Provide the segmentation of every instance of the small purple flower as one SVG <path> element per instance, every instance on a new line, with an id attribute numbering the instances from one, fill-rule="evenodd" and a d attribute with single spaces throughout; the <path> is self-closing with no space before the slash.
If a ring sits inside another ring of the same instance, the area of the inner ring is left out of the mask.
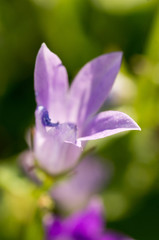
<path id="1" fill-rule="evenodd" d="M 121 234 L 113 231 L 108 230 L 104 231 L 104 226 L 103 207 L 99 199 L 93 199 L 85 210 L 76 213 L 62 220 L 60 217 L 56 217 L 58 216 L 53 217 L 49 215 L 44 218 L 45 236 L 45 240 L 132 240 L 132 239 Z"/>
<path id="2" fill-rule="evenodd" d="M 76 164 L 83 149 L 87 141 L 106 137 L 127 130 L 140 130 L 139 126 L 127 115 L 121 112 L 115 111 L 107 111 L 96 114 L 106 99 L 111 89 L 121 64 L 122 52 L 116 52 L 103 55 L 93 60 L 85 65 L 76 76 L 69 90 L 67 72 L 60 59 L 53 53 L 49 50 L 45 44 L 42 44 L 37 56 L 35 67 L 35 92 L 37 105 L 37 109 L 35 114 L 36 118 L 36 125 L 34 141 L 34 154 L 40 166 L 41 167 L 51 174 L 58 174 L 71 168 Z"/>

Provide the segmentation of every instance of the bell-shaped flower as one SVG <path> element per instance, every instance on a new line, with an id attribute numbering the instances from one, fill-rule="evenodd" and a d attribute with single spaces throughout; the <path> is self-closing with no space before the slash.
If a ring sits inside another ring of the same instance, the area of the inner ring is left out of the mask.
<path id="1" fill-rule="evenodd" d="M 36 115 L 36 126 L 34 138 L 34 155 L 38 162 L 39 166 L 51 174 L 58 174 L 68 170 L 76 164 L 85 145 L 88 140 L 93 140 L 106 137 L 127 130 L 140 130 L 139 126 L 127 115 L 121 112 L 115 111 L 107 111 L 96 114 L 106 99 L 111 89 L 117 74 L 120 68 L 122 53 L 118 52 L 103 55 L 87 63 L 78 73 L 69 89 L 67 72 L 60 59 L 53 53 L 49 50 L 45 44 L 42 44 L 36 59 L 34 79 L 35 92 L 37 105 Z"/>

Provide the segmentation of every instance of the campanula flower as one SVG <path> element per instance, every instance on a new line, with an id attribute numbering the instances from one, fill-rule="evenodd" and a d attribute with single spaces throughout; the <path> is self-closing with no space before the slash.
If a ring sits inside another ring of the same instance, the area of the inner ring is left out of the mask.
<path id="1" fill-rule="evenodd" d="M 53 187 L 51 191 L 51 195 L 56 203 L 56 205 L 59 207 L 57 208 L 66 212 L 73 212 L 78 210 L 84 207 L 89 201 L 92 196 L 98 193 L 101 189 L 103 187 L 105 188 L 110 178 L 112 170 L 111 165 L 107 163 L 108 164 L 102 164 L 100 160 L 93 157 L 87 156 L 81 161 L 80 162 L 73 172 L 68 177 L 56 182 Z"/>
<path id="2" fill-rule="evenodd" d="M 53 217 L 49 215 L 44 218 L 45 236 L 45 240 L 132 240 L 132 238 L 125 236 L 124 235 L 111 230 L 106 230 L 105 231 L 104 226 L 103 207 L 99 199 L 93 199 L 89 204 L 87 208 L 79 212 L 77 212 L 68 217 L 64 219 L 62 219 L 59 217 L 55 216 Z"/>
<path id="3" fill-rule="evenodd" d="M 120 68 L 122 53 L 118 52 L 103 55 L 86 64 L 79 72 L 75 78 L 70 88 L 69 89 L 67 72 L 58 56 L 50 51 L 45 44 L 42 44 L 37 56 L 36 60 L 34 78 L 34 84 L 37 106 L 35 115 L 36 119 L 36 125 L 34 137 L 34 154 L 40 167 L 51 174 L 58 174 L 71 168 L 76 164 L 83 149 L 87 141 L 106 137 L 127 130 L 140 130 L 139 126 L 127 115 L 121 112 L 115 111 L 107 111 L 96 114 L 106 99 L 111 89 L 117 74 Z"/>

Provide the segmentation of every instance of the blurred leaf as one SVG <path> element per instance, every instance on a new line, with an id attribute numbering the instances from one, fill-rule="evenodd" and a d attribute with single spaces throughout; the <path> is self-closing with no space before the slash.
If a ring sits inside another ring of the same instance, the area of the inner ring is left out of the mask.
<path id="1" fill-rule="evenodd" d="M 109 12 L 114 13 L 121 13 L 119 14 L 127 13 L 127 12 L 135 10 L 141 7 L 141 8 L 148 7 L 148 8 L 152 6 L 156 1 L 157 0 L 128 0 L 130 1 L 124 0 L 119 0 L 121 1 L 115 0 L 92 0 L 97 6 Z"/>

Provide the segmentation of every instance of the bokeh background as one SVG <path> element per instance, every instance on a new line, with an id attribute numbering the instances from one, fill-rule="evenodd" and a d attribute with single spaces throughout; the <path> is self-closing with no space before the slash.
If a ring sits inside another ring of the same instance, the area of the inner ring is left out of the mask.
<path id="1" fill-rule="evenodd" d="M 35 103 L 33 85 L 33 74 L 36 55 L 41 43 L 45 42 L 52 51 L 59 55 L 68 71 L 70 83 L 77 72 L 86 62 L 103 53 L 121 50 L 124 54 L 121 70 L 107 102 L 104 108 L 124 111 L 135 119 L 142 129 L 142 132 L 132 132 L 116 135 L 97 142 L 91 142 L 91 146 L 97 145 L 95 151 L 95 155 L 108 162 L 111 167 L 111 179 L 101 193 L 105 206 L 107 227 L 124 232 L 139 240 L 159 240 L 159 102 L 159 0 L 22 0 L 0 0 L 0 7 L 0 240 L 31 240 L 43 238 L 43 232 L 40 211 L 37 211 L 37 203 L 32 193 L 34 186 L 27 178 L 18 166 L 18 154 L 27 148 L 25 137 L 29 128 L 34 125 L 34 117 Z"/>

